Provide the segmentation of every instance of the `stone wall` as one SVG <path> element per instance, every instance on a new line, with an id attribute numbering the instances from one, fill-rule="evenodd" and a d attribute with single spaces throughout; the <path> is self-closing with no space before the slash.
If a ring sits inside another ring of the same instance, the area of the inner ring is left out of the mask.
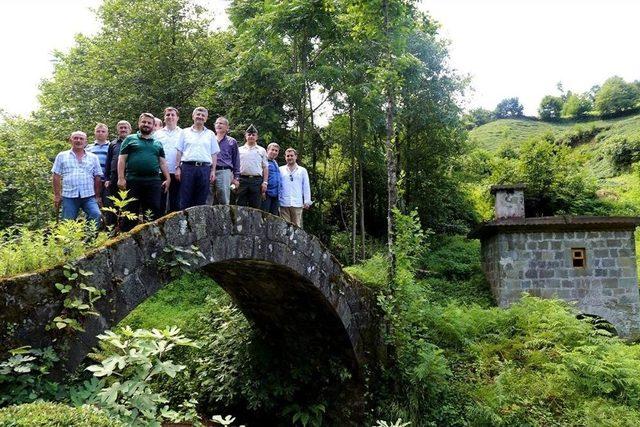
<path id="1" fill-rule="evenodd" d="M 482 247 L 483 265 L 495 297 L 500 306 L 507 306 L 519 299 L 523 292 L 546 298 L 556 297 L 569 301 L 574 301 L 582 312 L 600 316 L 613 324 L 621 336 L 637 335 L 640 331 L 640 324 L 638 316 L 638 287 L 633 230 L 623 231 L 610 231 L 521 232 L 511 233 L 499 233 L 484 240 Z M 573 266 L 571 248 L 586 248 L 586 266 L 582 268 Z"/>

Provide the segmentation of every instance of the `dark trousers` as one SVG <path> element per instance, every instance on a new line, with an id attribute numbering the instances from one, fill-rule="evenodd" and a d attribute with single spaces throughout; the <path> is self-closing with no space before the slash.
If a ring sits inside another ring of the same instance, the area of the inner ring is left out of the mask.
<path id="1" fill-rule="evenodd" d="M 261 205 L 261 185 L 263 181 L 262 176 L 241 176 L 239 182 L 239 186 L 237 198 L 237 204 L 240 206 L 246 206 L 260 209 Z"/>
<path id="2" fill-rule="evenodd" d="M 210 190 L 210 181 L 211 165 L 196 166 L 183 162 L 181 168 L 181 182 L 179 196 L 181 210 L 191 207 L 205 204 Z"/>
<path id="3" fill-rule="evenodd" d="M 272 196 L 266 195 L 266 200 L 265 198 L 262 202 L 261 210 L 271 213 L 273 215 L 279 216 L 279 197 L 277 196 Z"/>
<path id="4" fill-rule="evenodd" d="M 111 181 L 111 184 L 109 188 L 105 188 L 106 197 L 103 203 L 103 207 L 114 207 L 114 202 L 108 196 L 113 196 L 118 197 L 118 190 L 116 181 Z M 103 215 L 104 221 L 106 226 L 115 225 L 116 217 L 113 213 L 109 212 L 104 212 Z"/>
<path id="5" fill-rule="evenodd" d="M 162 193 L 162 206 L 164 209 L 164 214 L 168 213 L 173 212 L 180 210 L 180 190 L 181 182 L 176 179 L 174 174 L 170 174 L 171 181 L 168 193 Z"/>
<path id="6" fill-rule="evenodd" d="M 151 212 L 151 219 L 154 220 L 162 216 L 164 211 L 161 204 L 162 194 L 161 181 L 157 180 L 144 181 L 140 180 L 128 180 L 127 183 L 128 194 L 129 198 L 137 199 L 129 204 L 126 209 L 133 213 L 137 214 L 146 215 L 148 210 Z M 129 230 L 136 225 L 136 221 L 127 221 L 123 229 Z"/>

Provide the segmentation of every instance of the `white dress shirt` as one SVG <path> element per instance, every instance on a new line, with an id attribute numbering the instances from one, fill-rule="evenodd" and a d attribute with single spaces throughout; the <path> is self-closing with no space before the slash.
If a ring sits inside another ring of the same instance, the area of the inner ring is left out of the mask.
<path id="1" fill-rule="evenodd" d="M 212 163 L 212 155 L 217 154 L 220 150 L 215 133 L 206 127 L 201 131 L 196 131 L 193 126 L 182 130 L 176 149 L 182 153 L 181 161 Z"/>
<path id="2" fill-rule="evenodd" d="M 293 171 L 290 171 L 288 165 L 284 165 L 279 168 L 282 186 L 279 198 L 280 206 L 287 207 L 302 207 L 306 204 L 310 206 L 311 202 L 310 187 L 308 173 L 305 168 L 297 165 Z"/>
<path id="3" fill-rule="evenodd" d="M 176 162 L 177 148 L 182 131 L 182 129 L 178 127 L 172 130 L 165 127 L 154 132 L 154 139 L 158 140 L 163 145 L 168 168 L 170 174 L 174 174 L 176 169 Z"/>
<path id="4" fill-rule="evenodd" d="M 263 168 L 269 167 L 268 166 L 266 150 L 262 147 L 258 145 L 250 146 L 245 144 L 239 148 L 240 168 L 240 175 L 261 176 L 263 175 Z"/>

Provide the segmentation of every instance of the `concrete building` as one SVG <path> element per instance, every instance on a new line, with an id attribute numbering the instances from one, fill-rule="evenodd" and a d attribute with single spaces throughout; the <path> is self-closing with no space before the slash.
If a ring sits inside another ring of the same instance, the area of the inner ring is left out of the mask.
<path id="1" fill-rule="evenodd" d="M 637 336 L 640 332 L 639 301 L 634 232 L 640 221 L 638 217 L 592 217 L 578 216 L 524 217 L 524 185 L 492 186 L 491 191 L 496 197 L 495 220 L 483 224 L 469 236 L 481 240 L 482 265 L 494 296 L 499 306 L 504 307 L 518 300 L 524 292 L 544 298 L 555 297 L 574 302 L 579 310 L 586 314 L 599 316 L 610 322 L 621 336 Z"/>

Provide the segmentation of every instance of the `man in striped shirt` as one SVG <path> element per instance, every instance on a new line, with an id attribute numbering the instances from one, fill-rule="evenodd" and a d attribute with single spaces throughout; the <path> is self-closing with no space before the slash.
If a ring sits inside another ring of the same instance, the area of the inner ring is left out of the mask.
<path id="1" fill-rule="evenodd" d="M 94 154 L 98 157 L 102 171 L 100 195 L 103 205 L 106 205 L 107 196 L 108 196 L 104 183 L 108 178 L 105 173 L 108 153 L 109 149 L 108 132 L 108 128 L 106 124 L 102 123 L 97 123 L 94 130 L 95 140 L 93 144 L 87 145 L 86 150 L 87 151 Z"/>

